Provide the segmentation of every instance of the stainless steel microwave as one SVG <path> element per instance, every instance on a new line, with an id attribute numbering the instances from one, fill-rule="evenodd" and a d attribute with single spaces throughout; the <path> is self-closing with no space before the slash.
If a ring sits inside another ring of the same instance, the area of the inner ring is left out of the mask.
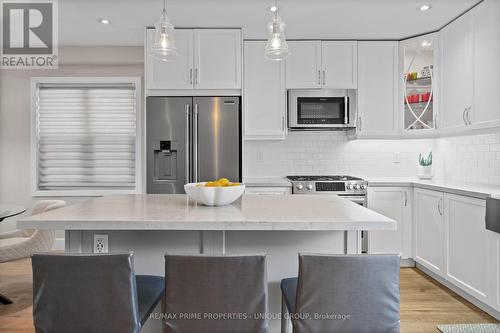
<path id="1" fill-rule="evenodd" d="M 303 130 L 312 129 L 321 130 L 351 128 L 355 127 L 356 113 L 356 90 L 320 89 L 322 90 L 289 90 L 288 95 L 288 116 L 289 128 L 292 130 Z"/>

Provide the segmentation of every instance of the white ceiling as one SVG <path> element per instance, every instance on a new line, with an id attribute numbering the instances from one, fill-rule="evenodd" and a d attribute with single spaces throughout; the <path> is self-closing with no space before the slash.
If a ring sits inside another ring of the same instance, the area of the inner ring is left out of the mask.
<path id="1" fill-rule="evenodd" d="M 281 13 L 286 25 L 286 38 L 291 39 L 401 39 L 414 35 L 436 30 L 480 1 L 476 0 L 280 0 Z M 162 0 L 59 0 L 59 35 L 60 45 L 111 45 L 126 46 L 143 44 L 144 28 L 153 25 L 158 18 L 162 7 Z M 265 10 L 274 0 L 167 0 L 167 11 L 175 27 L 242 27 L 244 38 L 265 38 L 267 33 L 266 26 L 271 14 Z M 424 3 L 432 5 L 432 9 L 426 12 L 421 12 L 416 9 Z M 99 18 L 109 19 L 112 23 L 108 25 L 97 23 Z"/>

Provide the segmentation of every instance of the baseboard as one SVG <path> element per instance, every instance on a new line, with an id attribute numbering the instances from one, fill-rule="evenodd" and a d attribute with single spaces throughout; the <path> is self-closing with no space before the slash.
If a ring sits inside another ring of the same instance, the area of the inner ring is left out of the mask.
<path id="1" fill-rule="evenodd" d="M 405 259 L 401 259 L 400 262 L 400 267 L 415 267 L 415 261 L 411 258 L 407 258 Z"/>
<path id="2" fill-rule="evenodd" d="M 435 273 L 431 271 L 422 265 L 416 262 L 416 268 L 446 287 L 454 292 L 474 305 L 487 313 L 496 319 L 500 321 L 500 313 L 490 306 L 477 299 L 443 278 Z"/>
<path id="3" fill-rule="evenodd" d="M 52 249 L 54 251 L 64 251 L 65 249 L 65 239 L 63 238 L 56 238 L 54 241 Z"/>

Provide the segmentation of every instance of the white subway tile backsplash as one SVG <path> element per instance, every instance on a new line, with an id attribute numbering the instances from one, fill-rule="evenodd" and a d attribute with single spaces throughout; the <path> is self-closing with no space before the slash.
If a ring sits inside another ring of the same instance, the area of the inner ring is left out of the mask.
<path id="1" fill-rule="evenodd" d="M 500 185 L 500 133 L 485 134 L 472 136 L 454 137 L 433 139 L 395 140 L 348 140 L 344 132 L 291 132 L 284 141 L 245 141 L 244 173 L 245 177 L 258 177 L 281 176 L 296 174 L 346 174 L 365 177 L 414 177 L 418 171 L 418 153 L 427 154 L 432 150 L 434 158 L 434 171 L 436 178 L 451 181 L 487 182 Z M 394 163 L 394 153 L 399 153 L 399 163 Z"/>

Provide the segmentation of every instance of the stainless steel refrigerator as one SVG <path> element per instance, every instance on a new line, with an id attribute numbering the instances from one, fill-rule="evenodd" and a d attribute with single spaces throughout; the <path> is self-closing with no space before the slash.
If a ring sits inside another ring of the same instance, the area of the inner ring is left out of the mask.
<path id="1" fill-rule="evenodd" d="M 228 178 L 232 181 L 241 181 L 241 128 L 240 97 L 147 97 L 146 131 L 147 151 L 147 193 L 184 193 L 184 183 L 214 180 L 223 177 Z"/>

